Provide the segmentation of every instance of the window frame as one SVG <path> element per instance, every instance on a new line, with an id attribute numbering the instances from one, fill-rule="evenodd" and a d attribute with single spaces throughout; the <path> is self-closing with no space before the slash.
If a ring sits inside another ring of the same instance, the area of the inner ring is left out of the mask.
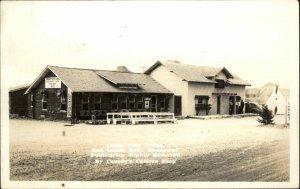
<path id="1" fill-rule="evenodd" d="M 42 110 L 48 110 L 48 92 L 46 91 L 45 90 L 42 94 L 42 100 L 41 98 L 42 106 Z M 45 109 L 44 104 L 46 104 L 46 108 Z"/>
<path id="2" fill-rule="evenodd" d="M 143 109 L 144 108 L 143 105 L 143 97 L 144 96 L 141 95 L 137 96 L 137 100 L 136 101 L 137 105 L 136 108 L 139 109 Z M 141 105 L 141 108 L 139 108 L 139 105 Z M 139 100 L 139 98 L 140 98 L 140 99 Z"/>
<path id="3" fill-rule="evenodd" d="M 160 99 L 160 108 L 161 108 L 165 109 L 166 105 L 166 101 L 164 96 L 163 98 Z M 162 104 L 163 102 L 163 106 L 161 106 Z"/>
<path id="4" fill-rule="evenodd" d="M 33 93 L 30 93 L 30 107 L 32 108 L 34 105 L 33 97 Z"/>
<path id="5" fill-rule="evenodd" d="M 60 96 L 60 111 L 64 112 L 67 111 L 67 96 L 65 91 L 63 91 Z M 65 109 L 62 109 L 63 104 L 65 107 Z M 63 97 L 64 99 L 64 104 L 63 101 Z"/>

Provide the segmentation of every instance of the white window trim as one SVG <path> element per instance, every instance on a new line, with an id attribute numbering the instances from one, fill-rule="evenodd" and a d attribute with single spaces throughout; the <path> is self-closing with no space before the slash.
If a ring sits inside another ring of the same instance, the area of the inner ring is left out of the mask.
<path id="1" fill-rule="evenodd" d="M 43 93 L 42 96 L 42 102 L 41 100 L 42 104 L 42 110 L 47 110 L 48 110 L 48 103 L 47 99 L 46 101 L 45 100 L 44 97 L 45 99 L 45 93 Z M 44 102 L 46 102 L 47 104 L 47 108 L 45 109 L 44 108 L 43 106 Z"/>
<path id="2" fill-rule="evenodd" d="M 67 108 L 67 98 L 65 95 L 65 100 L 66 110 L 62 110 L 61 107 L 62 109 L 62 103 L 63 105 L 62 101 L 63 93 L 60 97 L 60 106 L 61 104 L 60 108 L 60 112 L 66 112 Z"/>

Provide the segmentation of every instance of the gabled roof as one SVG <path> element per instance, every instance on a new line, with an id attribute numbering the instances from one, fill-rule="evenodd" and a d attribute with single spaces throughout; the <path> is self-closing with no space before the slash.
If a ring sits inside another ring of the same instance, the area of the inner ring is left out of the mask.
<path id="1" fill-rule="evenodd" d="M 37 79 L 34 82 L 25 93 L 25 94 L 29 92 L 31 88 L 35 88 L 43 79 L 47 74 L 50 70 L 70 89 L 74 92 L 127 92 L 132 93 L 136 92 L 141 93 L 172 93 L 165 88 L 152 78 L 148 75 L 139 73 L 127 73 L 115 71 L 98 70 L 90 69 L 71 68 L 54 66 L 47 66 Z M 115 82 L 121 82 L 122 78 L 127 83 L 138 83 L 139 88 L 135 90 L 129 89 L 119 88 L 115 85 L 107 81 L 107 78 Z M 120 77 L 121 79 L 117 79 Z"/>
<path id="2" fill-rule="evenodd" d="M 150 74 L 153 70 L 160 66 L 164 66 L 165 67 L 169 70 L 177 75 L 184 80 L 191 82 L 213 83 L 217 83 L 209 78 L 215 77 L 218 73 L 222 72 L 229 78 L 228 82 L 233 85 L 250 85 L 249 83 L 245 82 L 245 81 L 229 72 L 225 67 L 221 68 L 215 67 L 200 66 L 196 65 L 182 64 L 176 61 L 168 61 L 164 62 L 158 61 L 147 70 L 145 72 L 146 74 Z"/>

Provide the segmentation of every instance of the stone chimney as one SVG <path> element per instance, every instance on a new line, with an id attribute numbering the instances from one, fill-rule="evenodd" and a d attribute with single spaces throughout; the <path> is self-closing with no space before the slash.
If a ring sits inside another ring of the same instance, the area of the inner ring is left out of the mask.
<path id="1" fill-rule="evenodd" d="M 146 67 L 142 66 L 140 70 L 142 74 L 143 73 L 146 71 Z"/>
<path id="2" fill-rule="evenodd" d="M 124 66 L 118 66 L 116 71 L 120 72 L 131 73 L 131 71 L 126 68 L 128 67 Z"/>

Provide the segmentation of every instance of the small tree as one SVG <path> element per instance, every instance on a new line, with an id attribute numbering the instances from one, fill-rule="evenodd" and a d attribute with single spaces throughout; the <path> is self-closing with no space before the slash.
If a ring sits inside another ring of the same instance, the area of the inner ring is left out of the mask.
<path id="1" fill-rule="evenodd" d="M 258 122 L 263 124 L 266 125 L 270 124 L 274 125 L 275 124 L 273 120 L 274 116 L 272 110 L 269 110 L 267 106 L 268 105 L 264 106 L 262 110 L 259 114 L 260 118 L 258 118 L 257 122 L 258 120 Z"/>

